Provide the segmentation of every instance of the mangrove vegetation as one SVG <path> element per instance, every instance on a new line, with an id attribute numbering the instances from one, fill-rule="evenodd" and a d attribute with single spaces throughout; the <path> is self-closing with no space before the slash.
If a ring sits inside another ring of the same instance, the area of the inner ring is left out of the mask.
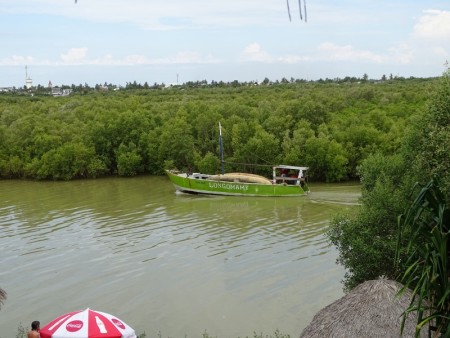
<path id="1" fill-rule="evenodd" d="M 289 81 L 240 84 L 202 83 L 171 87 L 130 84 L 119 90 L 84 90 L 82 86 L 66 97 L 51 97 L 42 88 L 33 96 L 22 93 L 0 93 L 0 177 L 54 180 L 67 180 L 115 175 L 128 176 L 143 174 L 162 174 L 165 167 L 172 166 L 181 170 L 191 167 L 195 170 L 213 173 L 220 170 L 218 124 L 222 124 L 226 171 L 241 171 L 246 163 L 246 169 L 263 175 L 269 168 L 256 165 L 279 164 L 310 166 L 309 178 L 314 181 L 335 182 L 359 178 L 358 166 L 372 155 L 387 156 L 398 153 L 405 133 L 425 109 L 427 100 L 436 87 L 438 79 L 396 78 L 372 81 L 365 78 L 360 81 Z"/>

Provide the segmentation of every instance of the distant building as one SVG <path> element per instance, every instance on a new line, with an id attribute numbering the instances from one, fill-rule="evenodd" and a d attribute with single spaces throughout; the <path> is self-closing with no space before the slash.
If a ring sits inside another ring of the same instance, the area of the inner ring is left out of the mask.
<path id="1" fill-rule="evenodd" d="M 59 87 L 52 87 L 51 89 L 51 93 L 54 97 L 61 96 L 68 96 L 72 93 L 72 89 L 63 89 Z"/>
<path id="2" fill-rule="evenodd" d="M 26 81 L 26 87 L 27 89 L 31 89 L 32 87 L 32 80 L 31 78 L 27 78 Z"/>
<path id="3" fill-rule="evenodd" d="M 25 66 L 26 76 L 25 81 L 25 85 L 26 89 L 31 89 L 32 87 L 32 80 L 29 76 L 27 72 L 27 66 Z"/>
<path id="4" fill-rule="evenodd" d="M 65 89 L 55 86 L 57 87 L 53 87 L 51 80 L 50 80 L 48 84 L 48 87 L 51 91 L 52 96 L 56 97 L 59 96 L 67 96 L 71 94 L 73 90 L 71 89 Z"/>

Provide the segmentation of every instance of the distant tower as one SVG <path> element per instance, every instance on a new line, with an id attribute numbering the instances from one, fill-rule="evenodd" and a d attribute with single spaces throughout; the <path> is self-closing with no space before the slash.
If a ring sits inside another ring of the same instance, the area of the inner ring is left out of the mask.
<path id="1" fill-rule="evenodd" d="M 28 75 L 27 70 L 27 66 L 25 66 L 26 75 L 26 79 L 25 83 L 26 89 L 31 89 L 32 87 L 32 80 Z"/>

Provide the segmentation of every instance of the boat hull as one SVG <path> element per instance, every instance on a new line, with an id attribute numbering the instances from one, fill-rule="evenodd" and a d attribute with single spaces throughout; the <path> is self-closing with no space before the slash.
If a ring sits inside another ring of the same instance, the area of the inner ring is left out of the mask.
<path id="1" fill-rule="evenodd" d="M 281 197 L 288 196 L 301 196 L 306 195 L 309 191 L 307 185 L 302 186 L 298 185 L 276 184 L 265 184 L 236 182 L 229 182 L 206 179 L 202 179 L 189 177 L 185 174 L 177 174 L 167 171 L 167 175 L 177 190 L 188 193 L 218 195 L 241 196 L 277 196 Z"/>

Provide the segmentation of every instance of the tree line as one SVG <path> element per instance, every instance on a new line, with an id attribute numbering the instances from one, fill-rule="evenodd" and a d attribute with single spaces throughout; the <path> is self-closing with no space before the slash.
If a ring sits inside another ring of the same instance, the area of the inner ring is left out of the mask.
<path id="1" fill-rule="evenodd" d="M 438 79 L 396 79 L 380 82 L 281 82 L 265 86 L 207 86 L 175 88 L 164 90 L 140 89 L 135 90 L 76 93 L 67 97 L 29 96 L 9 94 L 0 95 L 0 177 L 60 180 L 101 177 L 110 175 L 131 176 L 142 174 L 162 174 L 165 167 L 172 166 L 181 170 L 191 167 L 199 171 L 212 173 L 220 171 L 218 122 L 222 124 L 226 171 L 248 171 L 264 174 L 267 169 L 257 164 L 285 164 L 310 166 L 310 180 L 329 182 L 357 179 L 359 165 L 372 154 L 392 155 L 400 150 L 402 138 L 418 114 L 425 109 L 429 95 L 437 85 Z M 251 165 L 244 168 L 242 163 Z"/>
<path id="2" fill-rule="evenodd" d="M 259 86 L 265 86 L 294 83 L 332 83 L 336 84 L 353 83 L 365 83 L 369 82 L 373 83 L 389 81 L 406 81 L 406 77 L 395 76 L 391 73 L 388 77 L 384 74 L 380 79 L 370 79 L 366 72 L 362 77 L 348 76 L 341 78 L 328 78 L 316 80 L 296 79 L 292 77 L 288 79 L 284 77 L 280 80 L 271 80 L 266 77 L 261 81 L 240 81 L 236 80 L 229 82 L 213 80 L 209 82 L 206 80 L 188 81 L 181 83 L 171 83 L 167 84 L 163 82 L 150 84 L 147 81 L 142 84 L 135 80 L 128 82 L 124 85 L 120 85 L 106 82 L 93 85 L 87 83 L 81 84 L 65 84 L 54 86 L 49 83 L 47 86 L 39 84 L 30 88 L 25 85 L 22 87 L 10 87 L 0 88 L 0 96 L 2 91 L 18 95 L 33 95 L 41 96 L 52 95 L 52 88 L 70 89 L 72 92 L 80 94 L 88 94 L 95 91 L 100 91 L 111 90 L 115 91 L 120 90 L 161 90 L 171 88 L 175 88 L 181 90 L 188 88 L 194 88 L 205 87 L 209 88 L 222 87 L 236 87 Z M 411 76 L 407 80 L 417 80 L 419 79 Z"/>

